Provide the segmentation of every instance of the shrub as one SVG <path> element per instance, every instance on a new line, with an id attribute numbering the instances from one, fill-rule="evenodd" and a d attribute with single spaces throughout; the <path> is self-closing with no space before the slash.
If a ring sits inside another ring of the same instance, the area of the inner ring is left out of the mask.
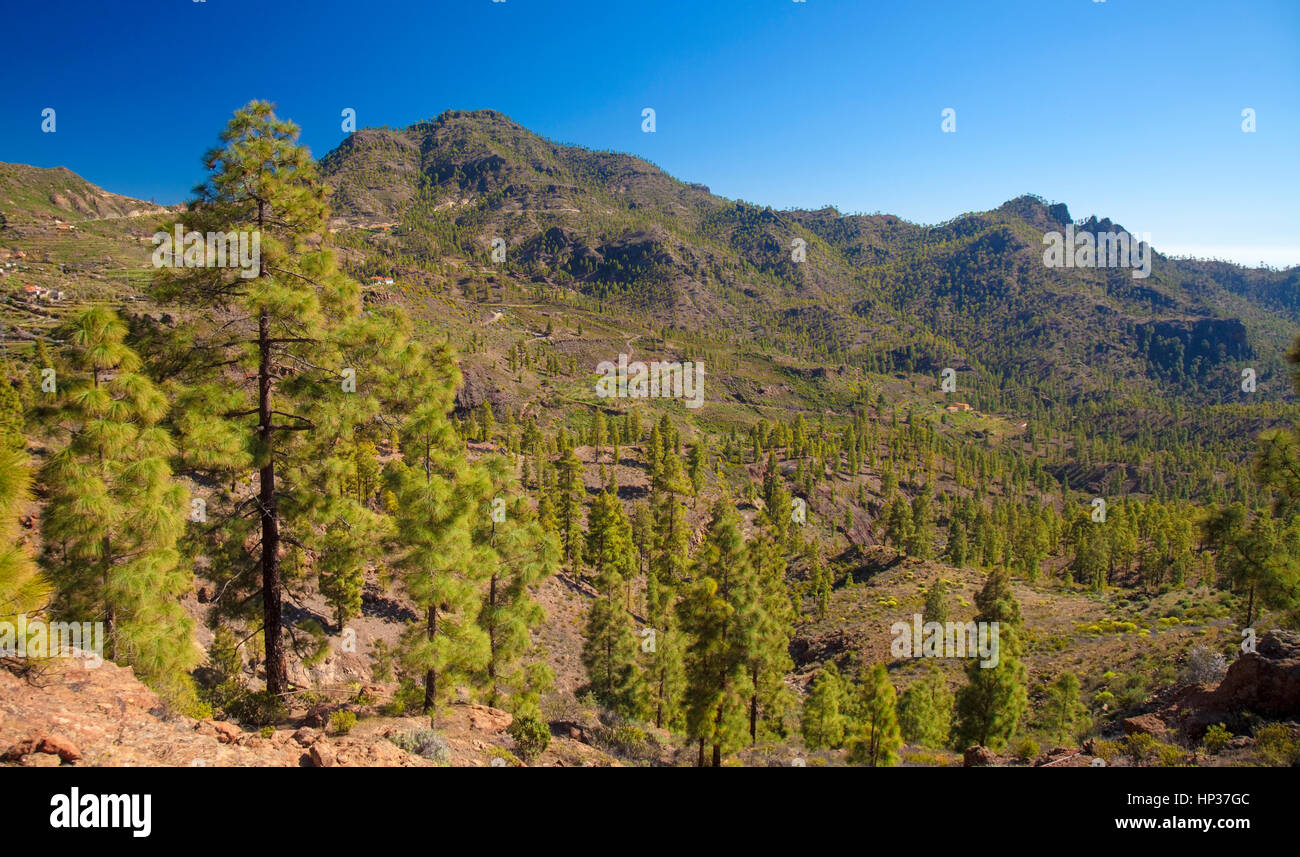
<path id="1" fill-rule="evenodd" d="M 1262 762 L 1271 766 L 1292 766 L 1300 762 L 1300 744 L 1284 724 L 1271 724 L 1257 729 L 1254 736 L 1257 751 Z"/>
<path id="2" fill-rule="evenodd" d="M 611 725 L 602 725 L 593 732 L 593 741 L 597 747 L 615 755 L 633 759 L 648 760 L 657 756 L 657 744 L 650 739 L 642 729 L 627 723 L 618 723 Z"/>
<path id="3" fill-rule="evenodd" d="M 1141 704 L 1147 698 L 1147 681 L 1145 676 L 1135 673 L 1127 677 L 1119 697 L 1118 703 L 1120 708 L 1130 708 Z"/>
<path id="4" fill-rule="evenodd" d="M 274 726 L 269 725 L 262 727 L 259 733 L 262 738 L 270 739 L 274 736 L 275 732 Z"/>
<path id="5" fill-rule="evenodd" d="M 329 721 L 329 726 L 331 730 L 340 735 L 346 734 L 356 725 L 357 719 L 356 714 L 350 711 L 344 710 L 336 710 L 330 714 Z"/>
<path id="6" fill-rule="evenodd" d="M 256 726 L 271 725 L 284 719 L 287 715 L 287 710 L 283 701 L 279 697 L 264 690 L 239 695 L 225 706 L 225 710 L 237 720 Z"/>
<path id="7" fill-rule="evenodd" d="M 1188 652 L 1187 661 L 1182 677 L 1183 682 L 1190 684 L 1213 684 L 1218 682 L 1226 672 L 1227 666 L 1225 657 L 1220 653 L 1215 652 L 1204 646 L 1195 646 Z"/>
<path id="8" fill-rule="evenodd" d="M 549 745 L 551 737 L 549 726 L 539 718 L 529 715 L 515 718 L 507 731 L 514 740 L 518 755 L 527 762 L 531 762 L 542 754 Z"/>
<path id="9" fill-rule="evenodd" d="M 1121 747 L 1119 742 L 1099 739 L 1093 741 L 1093 754 L 1097 757 L 1109 762 L 1121 754 Z"/>
<path id="10" fill-rule="evenodd" d="M 1021 761 L 1030 761 L 1039 755 L 1040 751 L 1040 747 L 1037 741 L 1030 737 L 1025 736 L 1017 739 L 1012 743 L 1011 752 L 1014 758 Z"/>
<path id="11" fill-rule="evenodd" d="M 1158 750 L 1158 743 L 1153 736 L 1145 733 L 1135 733 L 1127 736 L 1126 747 L 1126 752 L 1136 763 L 1140 764 L 1149 760 L 1155 756 Z"/>
<path id="12" fill-rule="evenodd" d="M 394 744 L 405 751 L 433 761 L 444 766 L 449 764 L 449 747 L 444 737 L 433 729 L 423 728 L 407 732 L 389 736 L 389 740 Z"/>
<path id="13" fill-rule="evenodd" d="M 506 749 L 494 746 L 488 747 L 488 753 L 491 758 L 489 763 L 496 766 L 523 767 L 523 764 L 519 758 Z M 502 765 L 497 765 L 497 760 L 501 760 Z"/>
<path id="14" fill-rule="evenodd" d="M 1178 767 L 1187 766 L 1187 753 L 1180 747 L 1172 744 L 1162 743 L 1157 743 L 1156 747 L 1156 751 L 1160 766 L 1167 767 Z"/>
<path id="15" fill-rule="evenodd" d="M 1233 736 L 1231 732 L 1227 730 L 1223 724 L 1219 723 L 1209 727 L 1202 740 L 1202 747 L 1207 754 L 1216 755 L 1224 749 Z"/>

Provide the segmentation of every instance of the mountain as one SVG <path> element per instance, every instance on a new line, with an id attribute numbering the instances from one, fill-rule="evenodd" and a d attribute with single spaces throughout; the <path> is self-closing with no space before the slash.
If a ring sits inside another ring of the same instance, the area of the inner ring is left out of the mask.
<path id="1" fill-rule="evenodd" d="M 468 461 L 501 459 L 516 469 L 520 493 L 554 533 L 565 507 L 576 538 L 609 491 L 636 522 L 632 600 L 649 591 L 648 563 L 672 547 L 657 534 L 665 521 L 683 541 L 681 562 L 706 559 L 714 504 L 734 509 L 746 536 L 780 528 L 781 578 L 792 607 L 781 684 L 797 702 L 831 662 L 849 676 L 868 664 L 887 663 L 899 690 L 921 679 L 923 663 L 894 656 L 893 627 L 925 609 L 940 582 L 953 619 L 970 620 L 995 567 L 1013 571 L 1031 699 L 1041 714 L 1050 681 L 1076 672 L 1096 723 L 1089 754 L 1116 761 L 1128 718 L 1182 718 L 1178 693 L 1218 676 L 1211 650 L 1232 655 L 1255 615 L 1255 595 L 1222 572 L 1223 549 L 1208 543 L 1199 525 L 1216 509 L 1237 502 L 1259 514 L 1273 500 L 1251 473 L 1254 438 L 1263 428 L 1300 421 L 1281 355 L 1300 329 L 1295 298 L 1296 273 L 1150 255 L 1149 278 L 1121 269 L 1047 268 L 1045 234 L 1118 232 L 1123 226 L 1029 195 L 934 226 L 831 209 L 783 211 L 717 196 L 635 157 L 551 143 L 492 111 L 451 112 L 405 129 L 358 130 L 319 163 L 333 191 L 332 245 L 376 318 L 390 302 L 404 309 L 416 340 L 452 345 L 463 377 L 450 423 Z M 211 695 L 224 716 L 247 724 L 154 716 L 152 703 L 106 718 L 70 704 L 66 682 L 14 693 L 0 754 L 25 765 L 51 764 L 68 741 L 86 763 L 420 764 L 399 750 L 434 726 L 453 764 L 496 764 L 519 746 L 498 715 L 464 703 L 417 725 L 406 679 L 382 668 L 407 629 L 417 603 L 391 573 L 400 556 L 379 545 L 361 573 L 360 605 L 344 623 L 315 558 L 295 578 L 290 623 L 329 646 L 309 658 L 295 647 L 289 675 L 305 691 L 271 728 L 238 699 Z M 11 165 L 0 170 L 0 312 L 10 384 L 32 415 L 42 406 L 40 352 L 68 353 L 60 322 L 88 305 L 118 311 L 152 375 L 168 389 L 194 351 L 176 347 L 201 311 L 152 290 L 151 233 L 184 210 L 139 209 L 67 172 Z M 543 764 L 692 764 L 698 751 L 678 730 L 617 718 L 592 700 L 587 650 L 593 565 L 579 552 L 531 593 L 547 617 L 529 633 L 548 675 L 536 702 L 554 737 Z M 592 387 L 601 362 L 631 359 L 705 362 L 704 408 L 671 399 L 605 399 Z M 354 467 L 359 502 L 376 515 L 393 516 L 395 498 L 362 488 L 363 463 L 381 473 L 402 454 L 383 413 L 341 448 L 340 473 Z M 213 606 L 221 555 L 204 554 L 181 604 L 197 622 L 196 641 L 218 658 L 217 625 L 253 640 L 258 627 Z M 772 733 L 735 756 L 743 764 L 772 764 L 816 750 L 820 762 L 843 763 L 848 751 L 801 744 L 797 706 L 779 706 Z M 252 496 L 254 480 L 215 481 L 180 457 L 180 479 L 224 516 Z M 111 667 L 83 691 L 110 706 L 139 692 L 133 677 Z M 38 556 L 51 489 L 41 482 L 23 518 L 24 542 Z M 60 447 L 62 430 L 31 419 L 27 451 L 39 463 Z M 962 756 L 947 749 L 910 747 L 908 764 L 957 764 Z M 950 657 L 941 667 L 950 690 L 967 683 L 962 661 Z M 1033 740 L 1010 749 L 1021 764 L 1040 755 Z M 255 689 L 261 679 L 253 656 L 239 674 Z M 1257 370 L 1258 393 L 1241 389 L 1241 369 Z M 1255 760 L 1243 743 L 1218 763 Z M 679 466 L 691 477 L 675 488 L 663 475 Z M 957 389 L 940 390 L 947 369 L 956 370 Z M 1048 740 L 1037 717 L 1024 732 Z M 1133 741 L 1132 764 L 1150 763 Z M 629 606 L 638 630 L 651 621 Z"/>
<path id="2" fill-rule="evenodd" d="M 1026 194 L 992 211 L 968 214 L 928 227 L 887 215 L 844 215 L 834 209 L 781 211 L 711 195 L 706 186 L 678 181 L 642 158 L 552 143 L 493 111 L 451 111 L 407 128 L 359 130 L 321 160 L 323 173 L 334 188 L 335 226 L 382 232 L 368 243 L 394 256 L 397 267 L 419 268 L 451 254 L 489 262 L 493 238 L 507 242 L 505 270 L 525 280 L 579 291 L 611 314 L 652 315 L 665 328 L 726 331 L 738 338 L 876 370 L 937 372 L 948 365 L 974 369 L 973 386 L 985 395 L 1024 406 L 1018 388 L 1078 400 L 1116 388 L 1137 395 L 1164 383 L 1172 395 L 1204 401 L 1237 401 L 1241 368 L 1254 367 L 1270 395 L 1287 396 L 1280 362 L 1287 344 L 1300 329 L 1300 268 L 1282 271 L 1170 258 L 1153 251 L 1149 278 L 1135 278 L 1129 268 L 1047 268 L 1043 233 L 1072 229 L 1094 233 L 1123 229 L 1104 217 L 1072 222 L 1068 208 Z M 793 258 L 800 241 L 807 260 Z"/>
<path id="3" fill-rule="evenodd" d="M 162 212 L 164 207 L 107 191 L 87 181 L 64 166 L 48 169 L 20 164 L 0 163 L 0 211 L 10 225 L 59 220 L 67 223 L 88 220 L 129 217 Z"/>

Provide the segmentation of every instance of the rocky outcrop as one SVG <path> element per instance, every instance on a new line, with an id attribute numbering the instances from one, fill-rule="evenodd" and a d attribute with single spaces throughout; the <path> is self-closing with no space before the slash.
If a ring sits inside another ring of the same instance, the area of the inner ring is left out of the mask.
<path id="1" fill-rule="evenodd" d="M 431 762 L 407 753 L 377 733 L 327 738 L 310 729 L 274 729 L 268 735 L 246 731 L 233 723 L 209 719 L 199 720 L 168 712 L 155 694 L 138 681 L 131 670 L 108 662 L 89 670 L 80 663 L 53 662 L 23 678 L 0 668 L 0 763 L 28 766 L 51 765 L 131 766 L 424 766 Z"/>
<path id="2" fill-rule="evenodd" d="M 1141 734 L 1160 736 L 1167 732 L 1168 728 L 1167 724 L 1155 714 L 1146 714 L 1125 719 L 1122 725 L 1126 735 Z"/>
<path id="3" fill-rule="evenodd" d="M 1177 728 L 1189 739 L 1198 740 L 1210 725 L 1221 722 L 1230 722 L 1248 712 L 1270 719 L 1300 718 L 1300 633 L 1273 629 L 1260 637 L 1255 652 L 1244 654 L 1231 664 L 1225 676 L 1216 688 L 1193 686 L 1175 698 L 1169 706 L 1152 716 Z"/>
<path id="4" fill-rule="evenodd" d="M 312 724 L 328 719 L 300 717 L 292 725 L 256 730 L 223 720 L 198 720 L 167 711 L 157 696 L 135 678 L 132 670 L 105 660 L 99 668 L 87 669 L 79 662 L 54 661 L 22 677 L 0 667 L 0 766 L 222 766 L 257 767 L 485 766 L 515 745 L 507 730 L 513 719 L 507 712 L 480 704 L 455 704 L 443 707 L 432 722 L 428 716 L 389 717 L 365 716 L 344 735 L 333 735 Z M 557 735 L 534 765 L 593 766 L 617 763 L 606 752 L 564 735 Z M 429 732 L 432 728 L 446 747 L 445 758 L 428 758 L 403 750 L 392 739 L 404 733 Z M 378 696 L 381 688 L 367 687 Z"/>

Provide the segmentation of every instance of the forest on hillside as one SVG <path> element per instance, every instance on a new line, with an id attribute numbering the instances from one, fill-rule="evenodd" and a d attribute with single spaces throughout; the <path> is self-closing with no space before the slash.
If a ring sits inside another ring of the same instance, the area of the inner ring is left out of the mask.
<path id="1" fill-rule="evenodd" d="M 67 235 L 61 217 L 20 198 L 0 226 L 0 248 L 22 264 L 6 281 L 0 396 L 0 619 L 103 624 L 103 658 L 132 669 L 176 717 L 227 723 L 269 738 L 312 720 L 325 735 L 344 736 L 366 721 L 402 723 L 387 741 L 436 764 L 450 764 L 445 718 L 471 704 L 509 715 L 478 761 L 543 765 L 571 741 L 593 747 L 600 765 L 960 765 L 975 754 L 1025 766 L 1068 757 L 1132 765 L 1297 764 L 1296 711 L 1213 696 L 1231 668 L 1269 648 L 1300 646 L 1300 355 L 1295 304 L 1278 298 L 1296 273 L 1205 267 L 1157 256 L 1153 285 L 1102 270 L 1059 276 L 1034 263 L 1042 230 L 1069 213 L 1030 197 L 928 230 L 885 217 L 785 211 L 721 199 L 632 158 L 553 145 L 490 112 L 452 112 L 402 131 L 366 130 L 317 162 L 268 102 L 238 109 L 203 160 L 207 176 L 186 206 L 118 216 Z M 598 397 L 599 363 L 621 358 L 705 366 L 702 409 L 672 398 Z M 255 266 L 193 264 L 188 244 L 157 253 L 143 236 L 174 231 L 258 235 Z M 970 631 L 994 628 L 993 651 L 943 653 Z M 57 658 L 4 657 L 5 669 L 35 681 Z M 70 293 L 41 303 L 10 287 L 25 282 Z M 427 159 L 410 175 L 387 168 L 409 148 Z"/>

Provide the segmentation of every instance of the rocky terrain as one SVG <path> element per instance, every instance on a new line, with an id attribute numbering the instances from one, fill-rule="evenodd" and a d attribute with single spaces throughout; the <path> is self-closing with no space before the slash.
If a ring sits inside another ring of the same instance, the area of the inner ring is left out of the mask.
<path id="1" fill-rule="evenodd" d="M 452 705 L 432 723 L 446 743 L 446 759 L 432 760 L 399 748 L 390 738 L 430 727 L 430 718 L 362 716 L 357 726 L 343 736 L 323 728 L 328 708 L 298 713 L 295 724 L 251 732 L 229 721 L 195 719 L 167 711 L 156 695 L 137 680 L 131 670 L 106 661 L 96 669 L 86 669 L 78 662 L 51 661 L 22 674 L 0 668 L 0 764 L 24 766 L 190 766 L 281 767 L 464 766 L 519 764 L 506 731 L 512 719 L 508 713 L 480 705 Z M 553 737 L 550 747 L 533 765 L 577 766 L 610 764 L 610 756 L 569 736 L 567 732 Z"/>

